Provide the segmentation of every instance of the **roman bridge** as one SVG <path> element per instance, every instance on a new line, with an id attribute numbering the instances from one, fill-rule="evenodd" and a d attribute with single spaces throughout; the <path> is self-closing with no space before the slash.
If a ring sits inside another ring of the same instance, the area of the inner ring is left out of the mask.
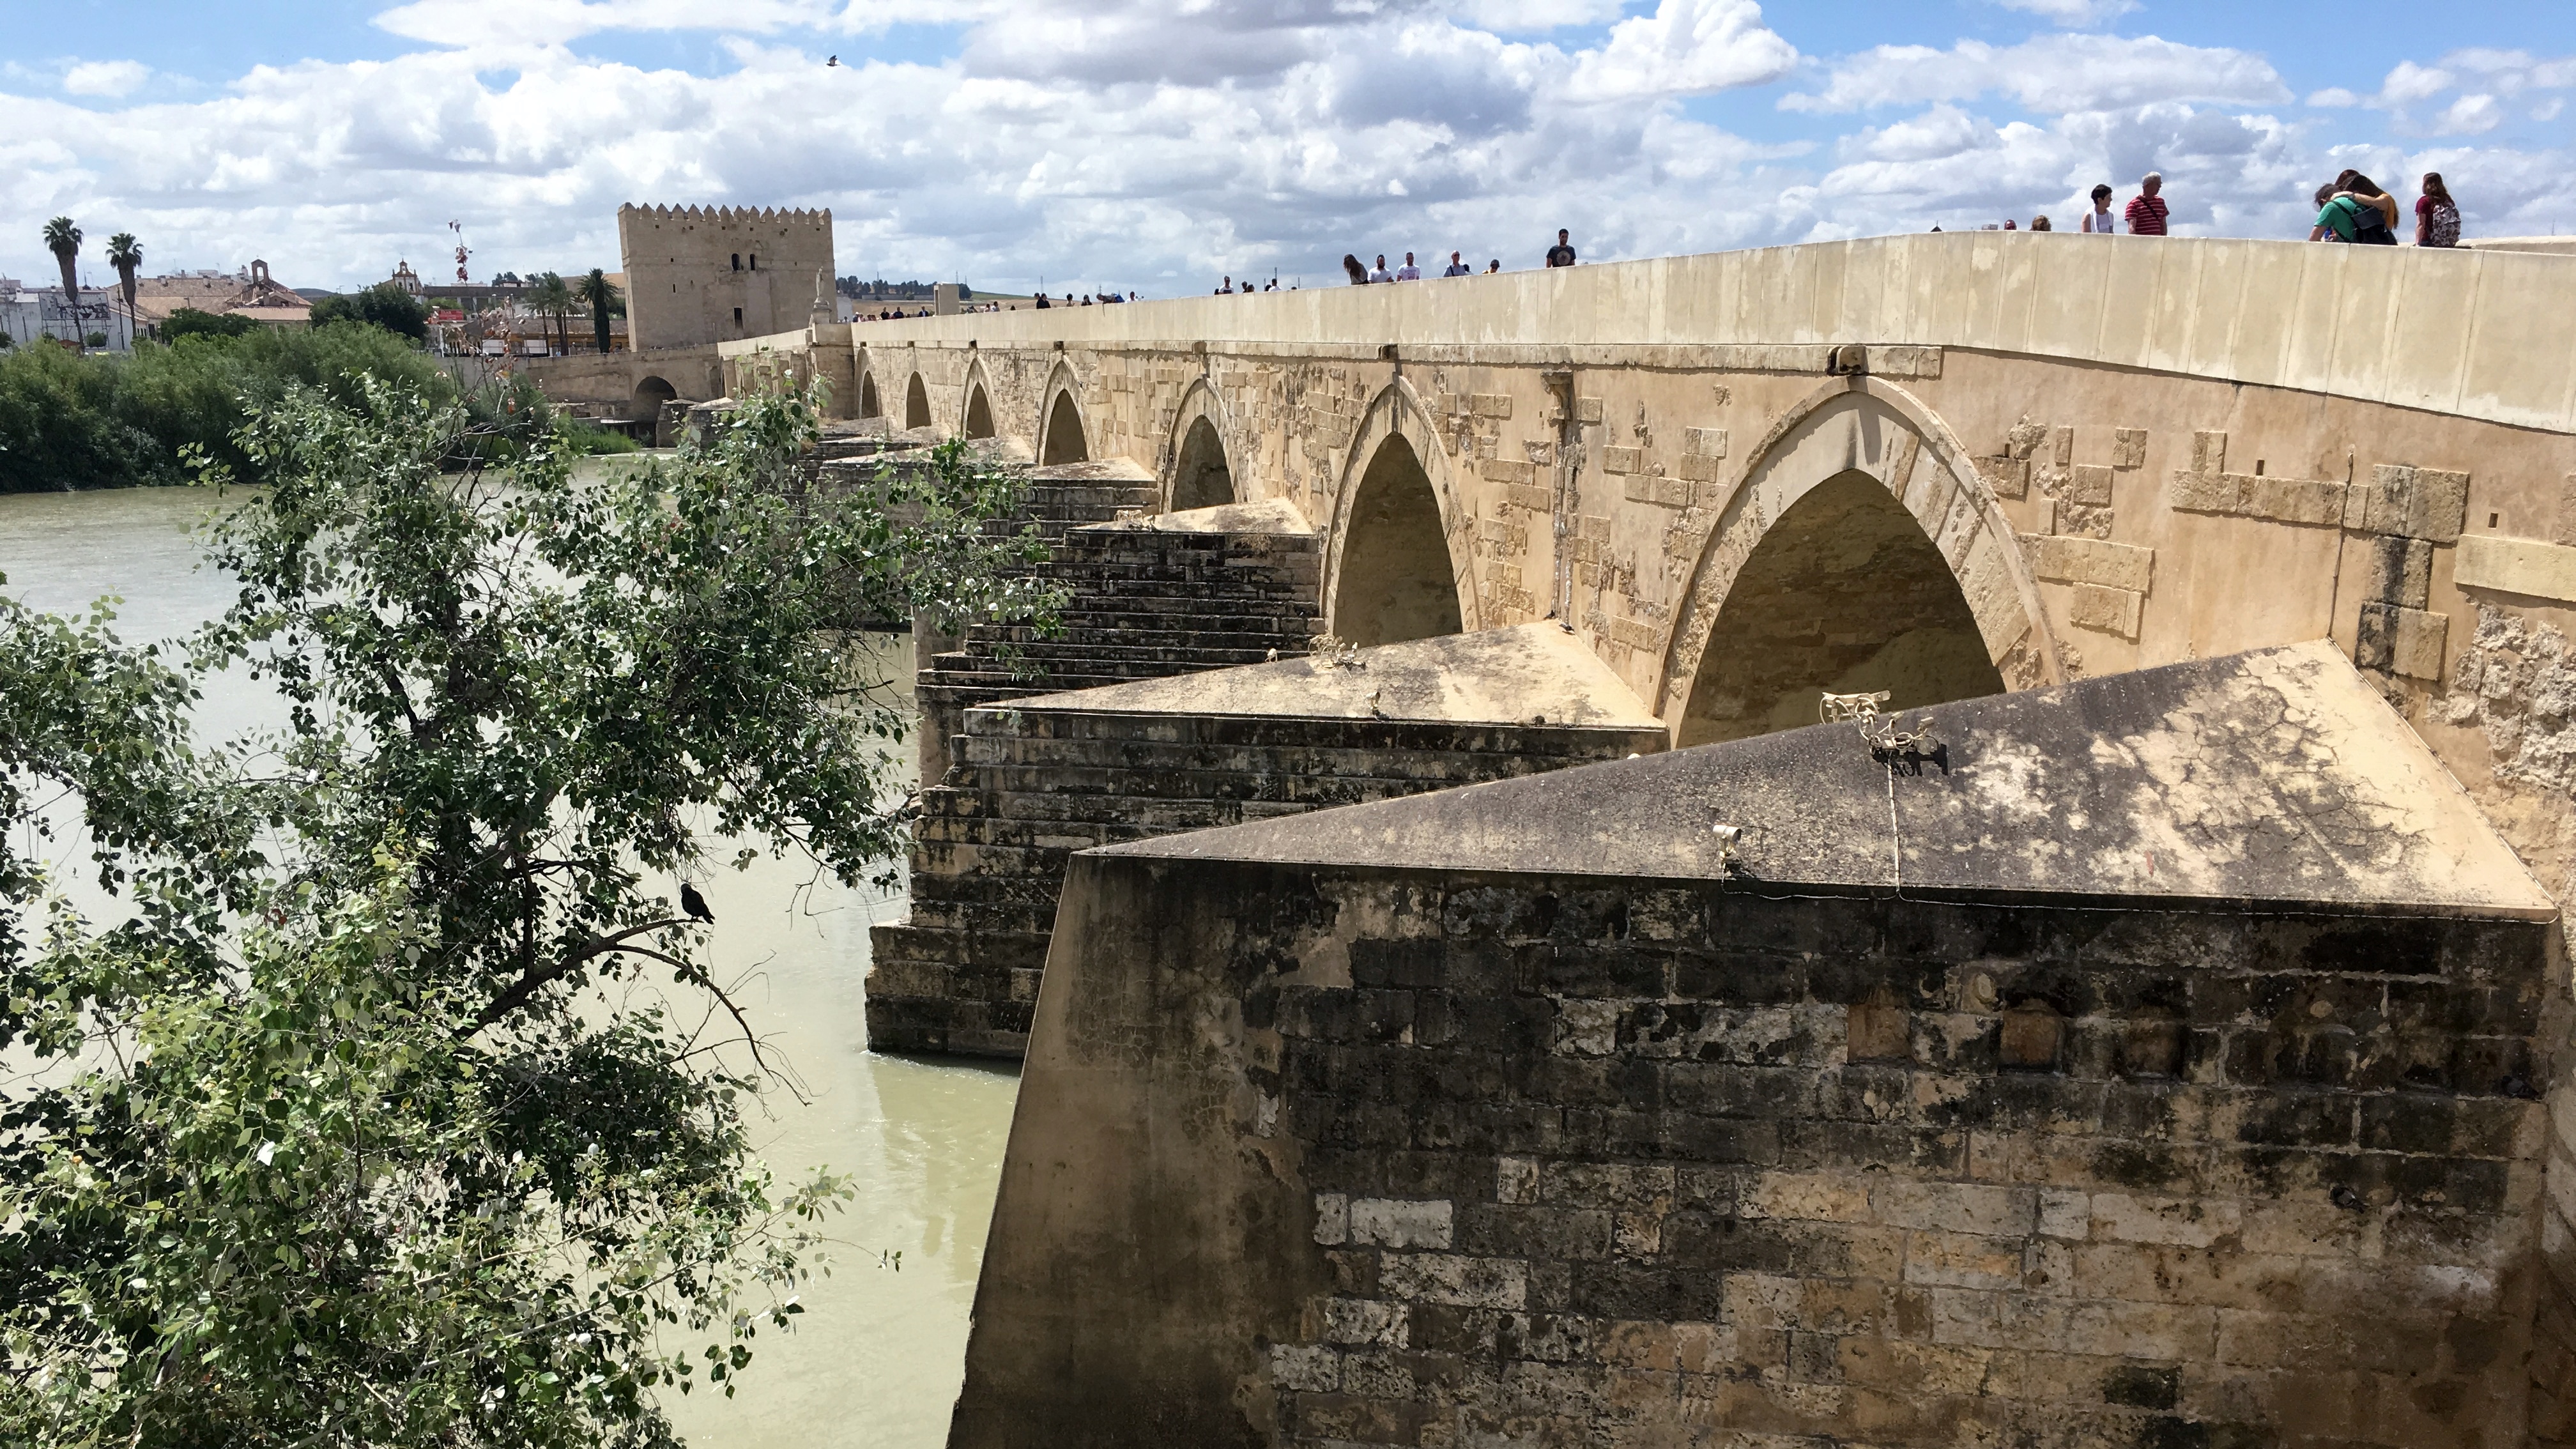
<path id="1" fill-rule="evenodd" d="M 2551 318 L 2576 294 L 2576 265 L 2535 255 L 1975 233 L 1812 245 L 1422 283 L 829 326 L 723 346 L 728 382 L 779 365 L 830 378 L 839 412 L 901 428 L 1017 441 L 1039 465 L 1105 464 L 1142 482 L 1148 512 L 1278 501 L 1320 536 L 1320 615 L 1337 639 L 1365 645 L 1559 619 L 1686 744 L 1812 722 L 1816 689 L 1890 688 L 1896 708 L 2329 636 L 2415 709 L 2442 692 L 2482 606 L 2548 625 L 2576 592 L 2576 520 L 2562 495 L 2576 464 L 2576 344 Z M 2464 779 L 2491 774 L 2473 740 L 2461 742 Z"/>
<path id="2" fill-rule="evenodd" d="M 1717 1442 L 1742 1431 L 1859 1443 L 2576 1443 L 2576 1085 L 2563 916 L 2575 819 L 2576 261 L 2536 255 L 1979 233 L 1836 243 L 1447 281 L 832 326 L 723 348 L 729 388 L 774 372 L 828 378 L 857 452 L 960 434 L 1023 462 L 1074 601 L 1065 642 L 996 622 L 924 660 L 925 790 L 908 920 L 876 928 L 867 1007 L 876 1047 L 1027 1056 L 952 1444 Z M 1908 763 L 1816 722 L 1819 692 L 1877 691 L 1935 725 L 1939 755 Z M 1032 682 L 997 668 L 1007 645 L 1053 672 Z"/>

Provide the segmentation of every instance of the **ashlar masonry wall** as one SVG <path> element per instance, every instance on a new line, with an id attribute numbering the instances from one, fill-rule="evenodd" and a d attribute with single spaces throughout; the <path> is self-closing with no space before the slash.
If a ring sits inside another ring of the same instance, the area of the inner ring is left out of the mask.
<path id="1" fill-rule="evenodd" d="M 1132 1087 L 1024 1095 L 1019 1132 L 1050 1136 L 1061 1160 L 1117 1162 L 1163 1308 L 1068 1333 L 1098 1249 L 1079 1214 L 1036 1242 L 995 1237 L 954 1445 L 1571 1443 L 1965 1445 L 2522 1445 L 2531 1417 L 2542 1107 L 2532 1098 L 2553 926 L 1764 897 L 1750 889 L 1084 858 L 1060 929 L 1156 968 L 1066 982 L 1067 1067 L 1111 1055 Z M 1043 1315 L 996 1286 L 1041 1281 L 1062 1297 Z M 1210 1017 L 1238 1023 L 1239 1052 L 1209 1041 Z"/>

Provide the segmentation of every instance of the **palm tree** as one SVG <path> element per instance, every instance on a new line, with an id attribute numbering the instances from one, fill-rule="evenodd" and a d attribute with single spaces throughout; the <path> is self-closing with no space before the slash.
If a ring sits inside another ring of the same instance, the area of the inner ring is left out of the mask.
<path id="1" fill-rule="evenodd" d="M 143 260 L 143 250 L 138 240 L 129 232 L 119 232 L 110 238 L 106 257 L 120 278 L 120 286 L 129 319 L 134 317 L 137 299 L 137 273 Z"/>
<path id="2" fill-rule="evenodd" d="M 523 295 L 523 301 L 541 316 L 556 318 L 559 336 L 563 339 L 559 350 L 568 352 L 568 318 L 576 300 L 571 287 L 556 272 L 548 271 L 539 275 Z"/>
<path id="3" fill-rule="evenodd" d="M 79 292 L 75 262 L 84 236 L 70 216 L 59 216 L 46 223 L 42 233 L 43 242 L 55 256 L 60 267 L 66 303 L 73 320 L 73 345 L 76 350 L 85 350 L 79 320 Z"/>
<path id="4" fill-rule="evenodd" d="M 594 267 L 579 285 L 579 295 L 593 320 L 597 349 L 603 356 L 611 350 L 610 318 L 623 312 L 621 292 L 608 279 L 603 269 Z"/>

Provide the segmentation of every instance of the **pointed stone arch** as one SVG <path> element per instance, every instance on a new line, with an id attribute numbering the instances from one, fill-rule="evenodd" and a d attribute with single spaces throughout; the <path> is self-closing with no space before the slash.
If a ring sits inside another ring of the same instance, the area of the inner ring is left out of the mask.
<path id="1" fill-rule="evenodd" d="M 1060 360 L 1049 377 L 1040 414 L 1038 461 L 1041 466 L 1090 461 L 1093 455 L 1088 426 L 1080 403 L 1077 383 L 1070 366 Z"/>
<path id="2" fill-rule="evenodd" d="M 883 414 L 882 400 L 872 372 L 862 364 L 857 391 L 857 416 L 864 420 L 880 418 Z"/>
<path id="3" fill-rule="evenodd" d="M 1204 377 L 1190 386 L 1177 413 L 1167 449 L 1162 491 L 1165 511 L 1179 511 L 1249 500 L 1233 467 L 1236 433 L 1218 392 Z"/>
<path id="4" fill-rule="evenodd" d="M 1718 502 L 1718 517 L 1678 608 L 1658 683 L 1662 713 L 1682 746 L 1811 721 L 1816 691 L 1889 688 L 1897 709 L 1977 693 L 2062 682 L 2058 651 L 2011 525 L 1951 431 L 1913 395 L 1882 379 L 1859 377 L 1827 384 L 1782 415 L 1753 449 Z M 1837 610 L 1855 623 L 1836 631 L 1819 612 Z"/>
<path id="5" fill-rule="evenodd" d="M 960 436 L 971 440 L 990 438 L 996 435 L 990 392 L 980 358 L 975 358 L 967 367 L 960 405 Z"/>
<path id="6" fill-rule="evenodd" d="M 932 419 L 926 382 L 922 374 L 916 370 L 911 374 L 907 385 L 904 428 L 908 430 L 931 426 Z"/>
<path id="7" fill-rule="evenodd" d="M 1459 502 L 1443 446 L 1417 396 L 1400 377 L 1373 397 L 1354 435 L 1336 489 L 1330 526 L 1323 613 L 1333 634 L 1365 645 L 1481 628 L 1482 617 L 1467 520 Z M 1449 586 L 1445 611 L 1435 585 L 1444 569 Z"/>

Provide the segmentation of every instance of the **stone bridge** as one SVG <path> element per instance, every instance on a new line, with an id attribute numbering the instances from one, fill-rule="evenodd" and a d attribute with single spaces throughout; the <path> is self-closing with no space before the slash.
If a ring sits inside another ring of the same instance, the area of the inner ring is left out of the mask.
<path id="1" fill-rule="evenodd" d="M 1026 459 L 1079 594 L 1080 639 L 1033 685 L 986 668 L 1007 624 L 929 663 L 927 793 L 910 923 L 879 929 L 869 1012 L 880 1046 L 1028 1054 L 955 1444 L 1737 1442 L 2512 1445 L 2568 1442 L 2576 1362 L 2576 1110 L 2563 918 L 2576 798 L 2576 260 L 2507 253 L 1979 233 L 1826 244 L 1459 280 L 834 326 L 723 347 L 729 388 L 769 371 L 829 378 L 839 412 L 915 439 L 957 433 Z M 1938 755 L 1877 751 L 1816 724 L 1820 692 L 1877 692 L 1940 723 Z M 1358 654 L 1293 658 L 1309 626 Z"/>
<path id="2" fill-rule="evenodd" d="M 1337 638 L 1366 645 L 1554 618 L 1566 624 L 1688 744 L 1811 721 L 1816 687 L 1891 688 L 1900 707 L 2331 635 L 2412 707 L 2443 690 L 2482 604 L 2519 614 L 2576 596 L 2563 491 L 2576 466 L 2576 341 L 2551 319 L 2576 293 L 2576 269 L 2555 257 L 2194 240 L 2112 241 L 1982 233 L 1899 237 L 1412 284 L 841 325 L 723 346 L 728 382 L 777 364 L 831 378 L 840 412 L 905 428 L 1020 439 L 1040 464 L 1122 459 L 1149 473 L 1157 510 L 1284 499 L 1322 536 L 1321 615 Z"/>

